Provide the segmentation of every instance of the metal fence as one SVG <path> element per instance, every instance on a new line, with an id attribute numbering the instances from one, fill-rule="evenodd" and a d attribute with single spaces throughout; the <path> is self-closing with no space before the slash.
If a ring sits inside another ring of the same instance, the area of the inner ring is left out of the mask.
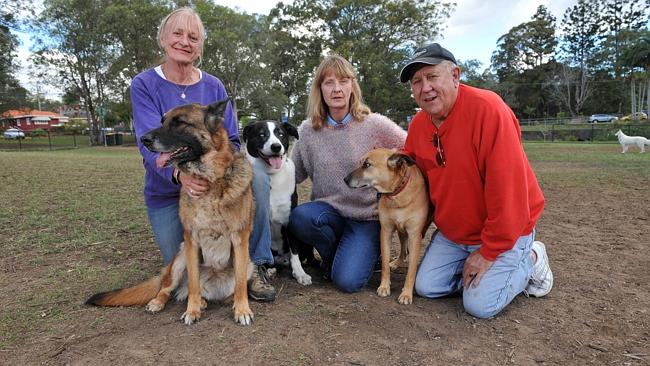
<path id="1" fill-rule="evenodd" d="M 24 138 L 17 139 L 17 138 L 8 139 L 3 136 L 0 139 L 0 150 L 5 151 L 22 151 L 55 150 L 74 149 L 83 146 L 90 146 L 90 137 L 86 134 L 69 134 L 61 133 L 45 130 L 46 131 L 26 131 Z M 136 146 L 135 135 L 127 133 L 107 133 L 101 135 L 101 141 L 104 146 Z"/>
<path id="2" fill-rule="evenodd" d="M 639 136 L 650 137 L 650 123 L 585 123 L 579 124 L 573 123 L 569 124 L 555 123 L 547 123 L 549 124 L 525 125 L 521 125 L 522 133 L 522 140 L 527 141 L 564 142 L 581 141 L 598 142 L 617 141 L 615 134 L 619 129 L 628 136 Z"/>
<path id="3" fill-rule="evenodd" d="M 614 134 L 620 129 L 628 136 L 642 136 L 650 138 L 650 122 L 632 123 L 617 122 L 613 123 L 576 123 L 574 119 L 548 119 L 544 120 L 528 120 L 520 121 L 523 141 L 557 142 L 586 141 L 591 142 L 600 141 L 604 142 L 618 140 Z M 82 134 L 67 134 L 48 131 L 40 131 L 36 133 L 27 132 L 25 138 L 15 139 L 0 138 L 0 151 L 21 151 L 75 149 L 81 146 L 90 146 L 90 139 L 88 135 Z M 105 133 L 101 137 L 104 146 L 136 146 L 135 135 L 131 133 Z"/>

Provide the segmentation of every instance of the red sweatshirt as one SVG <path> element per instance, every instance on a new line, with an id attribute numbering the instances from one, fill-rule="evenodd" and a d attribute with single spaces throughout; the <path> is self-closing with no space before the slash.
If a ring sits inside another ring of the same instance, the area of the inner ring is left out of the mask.
<path id="1" fill-rule="evenodd" d="M 410 126 L 404 149 L 415 159 L 418 166 L 427 177 L 430 189 L 430 198 L 435 208 L 434 220 L 437 227 L 446 237 L 454 242 L 471 245 L 481 244 L 480 253 L 486 259 L 493 261 L 501 253 L 511 249 L 519 237 L 531 233 L 544 208 L 544 197 L 521 144 L 521 133 L 518 122 L 513 112 L 498 95 L 490 91 L 460 84 L 457 101 L 438 131 L 445 157 L 446 167 L 438 167 L 435 156 L 437 151 L 432 142 L 436 127 L 424 111 L 417 112 Z"/>

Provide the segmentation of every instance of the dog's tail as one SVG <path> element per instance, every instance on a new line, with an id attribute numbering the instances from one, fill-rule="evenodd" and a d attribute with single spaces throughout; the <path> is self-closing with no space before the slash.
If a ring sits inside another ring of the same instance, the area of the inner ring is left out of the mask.
<path id="1" fill-rule="evenodd" d="M 157 295 L 161 287 L 161 276 L 156 276 L 139 284 L 129 288 L 113 290 L 111 291 L 98 293 L 90 297 L 84 304 L 88 305 L 111 307 L 118 306 L 142 306 L 146 304 Z"/>

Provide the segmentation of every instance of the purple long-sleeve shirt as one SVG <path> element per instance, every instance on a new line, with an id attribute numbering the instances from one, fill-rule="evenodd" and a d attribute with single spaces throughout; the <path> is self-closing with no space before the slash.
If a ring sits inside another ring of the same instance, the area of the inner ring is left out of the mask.
<path id="1" fill-rule="evenodd" d="M 173 167 L 156 168 L 156 159 L 159 154 L 151 152 L 144 147 L 140 141 L 140 137 L 152 130 L 161 126 L 161 119 L 164 113 L 175 107 L 195 102 L 204 105 L 229 97 L 221 81 L 212 75 L 201 72 L 201 78 L 197 83 L 187 86 L 177 85 L 163 78 L 158 66 L 158 71 L 154 68 L 145 71 L 137 75 L 131 83 L 131 96 L 136 134 L 136 138 L 139 150 L 143 158 L 143 163 L 145 170 L 144 197 L 146 206 L 150 208 L 162 208 L 178 202 L 180 186 L 172 182 Z M 224 113 L 224 126 L 234 147 L 239 150 L 238 123 L 230 103 Z M 185 99 L 181 98 L 181 94 L 185 94 Z"/>

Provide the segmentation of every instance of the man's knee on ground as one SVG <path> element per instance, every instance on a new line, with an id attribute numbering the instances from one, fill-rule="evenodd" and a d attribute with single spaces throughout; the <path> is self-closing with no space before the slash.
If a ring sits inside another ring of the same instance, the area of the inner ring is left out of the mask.
<path id="1" fill-rule="evenodd" d="M 477 297 L 463 296 L 463 305 L 466 312 L 475 317 L 483 319 L 490 318 L 496 315 L 504 309 L 502 308 L 498 308 L 493 305 L 488 305 L 484 298 Z"/>
<path id="2" fill-rule="evenodd" d="M 443 285 L 423 276 L 417 275 L 414 287 L 416 293 L 420 296 L 426 298 L 436 298 L 444 296 L 450 293 L 449 285 L 443 286 Z"/>

